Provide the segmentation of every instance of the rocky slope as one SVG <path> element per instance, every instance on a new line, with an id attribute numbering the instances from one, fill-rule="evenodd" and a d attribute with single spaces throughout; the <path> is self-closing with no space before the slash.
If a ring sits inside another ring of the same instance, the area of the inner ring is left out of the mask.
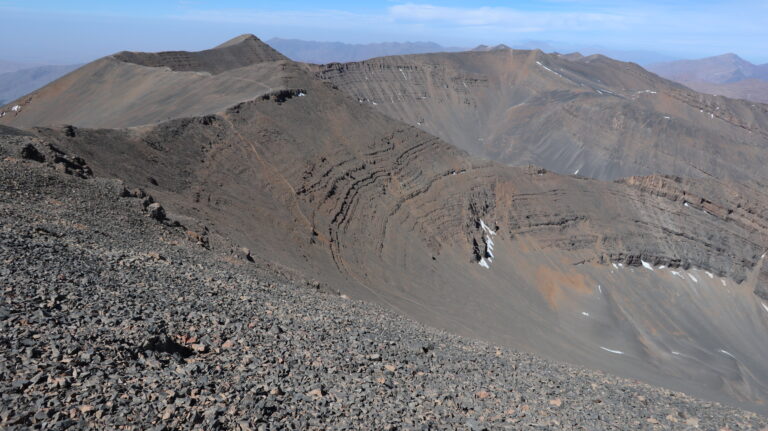
<path id="1" fill-rule="evenodd" d="M 173 118 L 217 112 L 244 100 L 249 100 L 270 92 L 280 86 L 283 67 L 290 67 L 286 58 L 252 36 L 241 36 L 212 49 L 196 53 L 176 52 L 148 53 L 121 52 L 95 61 L 37 91 L 11 102 L 0 110 L 0 123 L 20 127 L 60 124 L 102 127 L 124 127 L 159 122 Z"/>
<path id="2" fill-rule="evenodd" d="M 4 429 L 218 429 L 253 430 L 294 429 L 517 429 L 524 427 L 567 429 L 759 429 L 768 425 L 765 418 L 601 373 L 543 360 L 535 356 L 458 337 L 424 327 L 373 305 L 315 291 L 311 285 L 284 277 L 268 267 L 229 254 L 208 250 L 179 223 L 147 212 L 138 191 L 128 191 L 120 181 L 91 177 L 84 160 L 40 146 L 35 138 L 22 134 L 8 135 L 7 129 L 0 139 L 0 252 L 3 298 L 0 308 L 0 398 L 0 426 Z"/>
<path id="3" fill-rule="evenodd" d="M 634 378 L 758 411 L 766 411 L 768 370 L 762 358 L 768 356 L 768 306 L 765 302 L 768 199 L 761 188 L 713 178 L 693 180 L 659 175 L 608 182 L 558 175 L 539 168 L 512 168 L 475 158 L 423 130 L 386 117 L 374 106 L 349 97 L 332 84 L 317 79 L 308 66 L 281 60 L 248 65 L 214 76 L 241 73 L 258 86 L 268 81 L 273 89 L 241 102 L 245 94 L 231 95 L 236 104 L 201 115 L 162 121 L 191 91 L 165 88 L 168 103 L 158 105 L 146 124 L 130 128 L 38 127 L 28 137 L 41 154 L 70 171 L 83 170 L 75 159 L 66 164 L 54 149 L 83 156 L 97 176 L 123 179 L 130 187 L 143 187 L 189 229 L 188 236 L 214 250 L 229 252 L 228 237 L 251 250 L 244 256 L 259 262 L 279 262 L 287 271 L 317 280 L 321 286 L 381 304 L 435 327 Z M 82 100 L 80 113 L 93 116 L 105 89 L 96 84 Z M 170 82 L 186 80 L 189 72 L 141 66 L 141 74 L 164 73 Z M 35 112 L 31 104 L 16 119 Z M 202 107 L 183 105 L 190 112 Z"/>
<path id="4" fill-rule="evenodd" d="M 391 117 L 418 127 L 476 155 L 518 166 L 533 164 L 561 173 L 611 180 L 632 175 L 669 174 L 690 177 L 706 177 L 768 183 L 768 172 L 765 168 L 768 145 L 768 107 L 747 102 L 700 94 L 648 72 L 635 64 L 620 62 L 601 56 L 578 57 L 508 49 L 497 49 L 486 52 L 447 53 L 388 57 L 354 63 L 325 65 L 317 68 L 317 76 L 334 84 L 364 104 L 372 106 Z"/>

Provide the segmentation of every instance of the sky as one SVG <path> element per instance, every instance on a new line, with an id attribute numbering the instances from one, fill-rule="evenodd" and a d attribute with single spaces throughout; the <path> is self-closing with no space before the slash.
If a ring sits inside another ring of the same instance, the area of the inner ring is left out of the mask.
<path id="1" fill-rule="evenodd" d="M 480 44 L 493 45 L 503 43 L 512 46 L 528 41 L 549 41 L 551 46 L 563 50 L 588 46 L 606 50 L 651 51 L 670 58 L 696 58 L 733 52 L 754 63 L 768 63 L 768 1 L 655 0 L 645 1 L 564 0 L 508 1 L 489 0 L 413 1 L 407 2 L 391 0 L 362 1 L 336 0 L 323 2 L 304 0 L 261 1 L 255 0 L 143 0 L 121 1 L 85 0 L 0 0 L 0 60 L 41 64 L 70 64 L 86 62 L 121 50 L 146 51 L 207 49 L 242 33 L 252 33 L 264 40 L 276 37 L 353 43 L 429 41 L 448 46 L 471 48 Z"/>

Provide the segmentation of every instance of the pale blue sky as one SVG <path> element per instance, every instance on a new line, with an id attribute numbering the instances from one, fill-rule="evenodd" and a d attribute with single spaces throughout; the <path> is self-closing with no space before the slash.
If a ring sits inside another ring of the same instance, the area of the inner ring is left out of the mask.
<path id="1" fill-rule="evenodd" d="M 606 1 L 602 0 L 476 1 L 357 1 L 339 0 L 322 2 L 302 0 L 265 1 L 245 0 L 135 0 L 131 1 L 59 0 L 0 0 L 0 59 L 23 62 L 64 64 L 88 61 L 123 49 L 152 51 L 174 49 L 196 50 L 207 48 L 242 33 L 253 33 L 265 40 L 274 37 L 357 43 L 392 41 L 431 41 L 450 46 L 470 47 L 480 44 L 514 43 L 529 40 L 554 41 L 574 45 L 598 45 L 613 49 L 654 51 L 682 58 L 692 58 L 734 52 L 755 63 L 768 63 L 768 1 L 710 1 Z"/>

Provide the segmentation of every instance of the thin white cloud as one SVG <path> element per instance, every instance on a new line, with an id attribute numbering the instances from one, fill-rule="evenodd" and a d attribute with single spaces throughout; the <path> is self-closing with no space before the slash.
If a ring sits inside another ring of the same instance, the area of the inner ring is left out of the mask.
<path id="1" fill-rule="evenodd" d="M 603 28 L 611 28 L 623 25 L 629 21 L 628 17 L 619 14 L 583 12 L 550 12 L 526 11 L 505 7 L 486 7 L 468 8 L 446 7 L 427 4 L 416 4 L 410 3 L 389 7 L 389 15 L 394 19 L 403 21 L 432 22 L 467 27 L 483 26 L 488 27 L 504 27 L 511 30 L 510 26 L 518 25 L 537 30 L 545 29 L 552 30 L 570 30 L 589 29 L 594 30 L 596 26 Z"/>
<path id="2" fill-rule="evenodd" d="M 340 25 L 349 26 L 362 26 L 381 22 L 382 16 L 368 15 L 336 10 L 283 11 L 276 10 L 232 9 L 209 10 L 193 9 L 174 16 L 173 18 L 183 20 L 222 23 L 240 23 L 266 25 L 325 27 L 331 27 Z"/>

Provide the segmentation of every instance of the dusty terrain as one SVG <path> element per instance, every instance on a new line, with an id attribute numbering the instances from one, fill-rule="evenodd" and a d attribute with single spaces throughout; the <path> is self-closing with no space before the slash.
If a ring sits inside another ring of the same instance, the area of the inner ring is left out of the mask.
<path id="1" fill-rule="evenodd" d="M 284 276 L 279 269 L 252 262 L 228 251 L 211 251 L 189 234 L 174 216 L 151 218 L 138 192 L 127 189 L 121 181 L 91 177 L 85 161 L 47 148 L 31 137 L 7 135 L 6 129 L 0 139 L 0 254 L 3 300 L 0 304 L 0 398 L 0 426 L 4 429 L 224 429 L 247 430 L 302 429 L 516 429 L 529 426 L 552 429 L 759 429 L 768 425 L 764 417 L 689 398 L 682 394 L 546 360 L 526 354 L 429 329 L 377 306 L 318 291 L 314 282 Z"/>
<path id="2" fill-rule="evenodd" d="M 590 100 L 606 101 L 605 112 L 638 104 L 643 116 L 658 115 L 663 103 L 693 113 L 694 100 L 702 106 L 721 101 L 723 127 L 706 127 L 699 136 L 711 140 L 675 150 L 686 156 L 668 158 L 657 152 L 636 164 L 640 129 L 656 140 L 668 135 L 665 122 L 635 123 L 632 134 L 612 136 L 622 144 L 611 150 L 621 155 L 616 165 L 604 161 L 584 174 L 608 178 L 626 172 L 655 174 L 610 181 L 560 175 L 536 166 L 514 168 L 473 156 L 413 124 L 407 124 L 382 113 L 374 98 L 350 97 L 350 71 L 369 69 L 372 89 L 395 92 L 400 88 L 383 77 L 416 71 L 391 65 L 421 62 L 430 56 L 393 57 L 355 65 L 307 66 L 277 57 L 254 37 L 239 38 L 219 49 L 251 52 L 252 63 L 208 69 L 211 58 L 229 58 L 213 49 L 214 54 L 120 54 L 97 61 L 29 96 L 21 111 L 0 121 L 29 128 L 27 137 L 16 137 L 43 149 L 51 144 L 67 153 L 82 156 L 97 177 L 123 180 L 128 188 L 142 187 L 183 225 L 186 235 L 215 252 L 236 255 L 247 246 L 246 258 L 316 282 L 321 290 L 372 301 L 436 328 L 631 378 L 765 414 L 768 399 L 768 197 L 759 185 L 768 174 L 757 165 L 765 158 L 764 107 L 700 95 L 638 70 L 628 75 L 615 72 L 625 64 L 597 57 L 590 59 L 542 57 L 540 53 L 504 50 L 440 55 L 469 68 L 472 60 L 503 66 L 518 60 L 530 66 L 518 72 L 529 82 L 551 89 L 542 94 L 586 98 L 571 107 L 592 109 Z M 543 65 L 552 60 L 597 80 L 633 89 L 636 99 L 602 98 L 595 89 L 559 91 Z M 539 99 L 535 118 L 569 110 L 560 99 Z M 657 93 L 637 93 L 629 84 L 639 81 L 660 86 Z M 76 89 L 82 96 L 66 110 L 57 101 Z M 119 85 L 126 97 L 116 101 L 106 91 Z M 444 103 L 446 112 L 465 122 L 454 104 Z M 144 98 L 157 98 L 142 109 L 133 109 Z M 108 99 L 116 106 L 114 113 L 100 107 Z M 656 100 L 645 100 L 665 90 L 673 91 Z M 700 126 L 698 118 L 680 130 Z M 704 152 L 711 145 L 719 149 L 714 155 Z M 390 106 L 407 109 L 407 100 Z M 77 160 L 68 169 L 79 173 Z"/>

